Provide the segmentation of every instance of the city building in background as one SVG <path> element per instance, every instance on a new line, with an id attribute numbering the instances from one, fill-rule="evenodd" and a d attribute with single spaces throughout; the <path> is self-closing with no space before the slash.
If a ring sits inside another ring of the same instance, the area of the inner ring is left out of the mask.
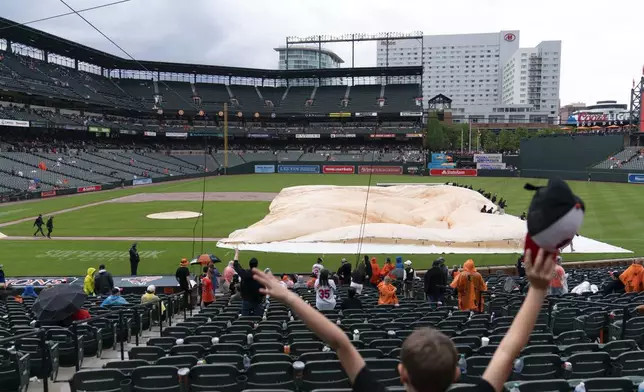
<path id="1" fill-rule="evenodd" d="M 581 102 L 577 102 L 575 103 L 571 103 L 560 107 L 559 112 L 559 117 L 562 122 L 565 122 L 573 113 L 583 109 L 586 108 L 586 104 Z"/>
<path id="2" fill-rule="evenodd" d="M 343 59 L 331 50 L 316 47 L 304 46 L 300 46 L 294 47 L 292 46 L 288 48 L 288 55 L 286 47 L 280 47 L 273 49 L 279 53 L 278 69 L 283 70 L 319 69 L 334 68 L 339 68 L 344 63 Z"/>
<path id="3" fill-rule="evenodd" d="M 424 35 L 422 40 L 379 41 L 377 47 L 377 66 L 382 67 L 422 65 L 423 69 L 423 101 L 426 109 L 428 100 L 441 94 L 452 100 L 452 118 L 454 122 L 479 122 L 486 123 L 531 122 L 553 123 L 557 121 L 559 105 L 561 41 L 545 41 L 533 48 L 519 48 L 520 32 L 514 29 L 492 33 L 448 35 Z"/>
<path id="4" fill-rule="evenodd" d="M 581 127 L 588 127 L 623 126 L 629 124 L 630 118 L 630 114 L 627 104 L 620 104 L 612 100 L 599 101 L 594 105 L 585 106 L 571 113 L 569 113 L 567 117 L 561 116 L 561 121 L 566 124 Z"/>

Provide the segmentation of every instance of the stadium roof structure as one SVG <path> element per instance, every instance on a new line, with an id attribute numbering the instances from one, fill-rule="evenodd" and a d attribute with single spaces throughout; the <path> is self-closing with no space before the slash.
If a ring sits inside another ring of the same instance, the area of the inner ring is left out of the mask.
<path id="1" fill-rule="evenodd" d="M 340 68 L 305 70 L 279 70 L 221 66 L 139 60 L 131 60 L 89 47 L 61 37 L 0 17 L 0 38 L 71 58 L 83 62 L 112 70 L 118 69 L 128 70 L 179 73 L 275 79 L 320 78 L 355 77 L 390 76 L 413 76 L 422 75 L 422 66 L 388 67 Z"/>

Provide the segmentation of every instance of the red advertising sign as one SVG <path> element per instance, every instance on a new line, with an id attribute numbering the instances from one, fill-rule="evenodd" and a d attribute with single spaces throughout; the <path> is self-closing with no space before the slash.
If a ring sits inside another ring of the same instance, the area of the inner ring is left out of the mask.
<path id="1" fill-rule="evenodd" d="M 42 191 L 41 194 L 41 198 L 44 198 L 56 196 L 56 190 L 51 190 L 49 191 Z"/>
<path id="2" fill-rule="evenodd" d="M 472 177 L 477 176 L 477 169 L 430 169 L 430 176 L 445 176 L 466 177 Z"/>
<path id="3" fill-rule="evenodd" d="M 355 167 L 352 165 L 323 165 L 322 168 L 322 173 L 325 174 L 354 174 L 355 172 Z"/>
<path id="4" fill-rule="evenodd" d="M 358 174 L 394 174 L 396 175 L 403 174 L 403 170 L 402 166 L 358 166 Z"/>
<path id="5" fill-rule="evenodd" d="M 101 185 L 93 185 L 95 186 L 91 186 L 81 187 L 77 188 L 77 193 L 85 193 L 90 192 L 99 191 L 103 188 L 102 187 Z"/>

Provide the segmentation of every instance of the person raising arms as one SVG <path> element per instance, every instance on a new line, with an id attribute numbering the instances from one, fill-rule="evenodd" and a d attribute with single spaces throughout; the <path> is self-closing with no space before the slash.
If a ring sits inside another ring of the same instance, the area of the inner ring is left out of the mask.
<path id="1" fill-rule="evenodd" d="M 554 269 L 554 261 L 552 257 L 544 258 L 544 252 L 540 249 L 533 262 L 531 251 L 526 252 L 526 269 L 530 287 L 525 299 L 510 328 L 501 342 L 482 377 L 473 389 L 488 392 L 501 392 L 512 370 L 512 364 L 527 342 L 536 322 L 540 310 Z M 422 328 L 414 331 L 403 343 L 398 368 L 401 382 L 408 392 L 445 392 L 460 376 L 457 350 L 450 338 L 435 329 Z M 366 366 L 366 363 L 343 330 L 305 302 L 298 296 L 281 285 L 272 276 L 255 269 L 252 277 L 263 286 L 260 292 L 286 304 L 306 325 L 312 331 L 335 351 L 355 392 L 386 392 L 386 388 Z"/>

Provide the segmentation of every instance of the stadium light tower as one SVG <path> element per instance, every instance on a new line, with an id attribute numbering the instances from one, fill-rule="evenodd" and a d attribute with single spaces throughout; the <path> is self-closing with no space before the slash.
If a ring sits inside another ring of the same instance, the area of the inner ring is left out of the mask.
<path id="1" fill-rule="evenodd" d="M 644 89 L 644 68 L 643 70 L 643 74 L 640 78 L 639 82 L 637 84 L 634 78 L 633 82 L 633 86 L 631 90 L 630 110 L 629 117 L 630 132 L 640 132 L 644 131 L 644 124 L 641 122 L 644 120 L 644 116 L 642 114 L 642 101 Z"/>

